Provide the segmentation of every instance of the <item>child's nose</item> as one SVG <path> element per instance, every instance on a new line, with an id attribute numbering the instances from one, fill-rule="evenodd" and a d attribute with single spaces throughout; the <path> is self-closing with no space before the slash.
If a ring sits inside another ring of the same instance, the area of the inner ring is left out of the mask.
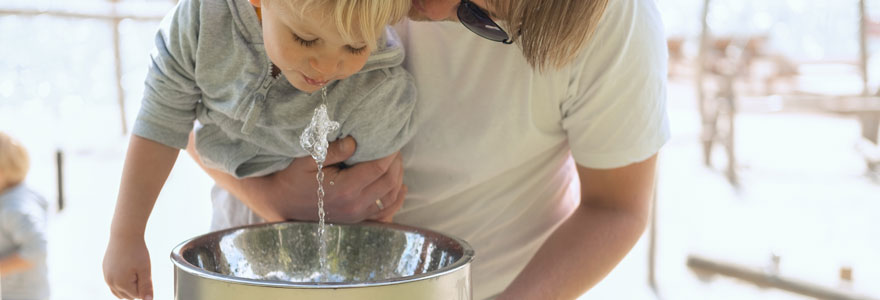
<path id="1" fill-rule="evenodd" d="M 337 59 L 324 57 L 315 57 L 310 60 L 311 67 L 315 70 L 322 75 L 332 75 L 338 68 L 341 63 L 341 61 Z M 321 78 L 321 80 L 325 80 L 327 78 Z"/>

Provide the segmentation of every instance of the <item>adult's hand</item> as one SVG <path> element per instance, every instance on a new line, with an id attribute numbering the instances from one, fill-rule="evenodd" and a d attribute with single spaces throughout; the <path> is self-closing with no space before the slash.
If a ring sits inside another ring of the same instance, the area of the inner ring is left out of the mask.
<path id="1" fill-rule="evenodd" d="M 355 152 L 356 144 L 353 138 L 347 137 L 329 144 L 324 170 L 324 206 L 327 222 L 353 223 L 368 219 L 390 222 L 393 215 L 402 207 L 406 189 L 402 182 L 403 174 L 402 160 L 399 152 L 373 161 L 359 163 L 343 169 L 338 164 L 347 159 Z M 295 159 L 286 169 L 263 177 L 237 179 L 226 173 L 203 166 L 194 146 L 192 134 L 187 151 L 202 168 L 222 187 L 234 195 L 259 215 L 268 221 L 297 220 L 317 220 L 317 166 L 313 159 L 307 157 Z M 377 200 L 381 202 L 384 209 L 380 209 Z"/>

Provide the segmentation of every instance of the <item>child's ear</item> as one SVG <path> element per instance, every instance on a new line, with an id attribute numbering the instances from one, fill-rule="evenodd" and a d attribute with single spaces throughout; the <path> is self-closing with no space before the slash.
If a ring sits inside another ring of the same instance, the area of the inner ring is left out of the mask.
<path id="1" fill-rule="evenodd" d="M 255 7 L 260 7 L 261 5 L 261 1 L 259 0 L 249 0 L 250 3 Z"/>

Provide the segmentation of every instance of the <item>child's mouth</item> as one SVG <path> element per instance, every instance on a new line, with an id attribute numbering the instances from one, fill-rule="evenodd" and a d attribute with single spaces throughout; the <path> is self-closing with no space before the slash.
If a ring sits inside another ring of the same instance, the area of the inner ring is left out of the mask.
<path id="1" fill-rule="evenodd" d="M 325 85 L 328 81 L 319 81 L 311 78 L 307 76 L 303 75 L 303 77 L 306 82 L 307 83 L 311 85 L 317 86 L 321 86 Z"/>

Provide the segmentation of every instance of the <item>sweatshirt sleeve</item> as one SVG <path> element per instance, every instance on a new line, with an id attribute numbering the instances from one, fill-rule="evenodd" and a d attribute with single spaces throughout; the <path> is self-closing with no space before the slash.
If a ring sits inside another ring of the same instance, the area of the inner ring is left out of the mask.
<path id="1" fill-rule="evenodd" d="M 400 150 L 413 136 L 416 132 L 414 119 L 417 93 L 414 81 L 411 75 L 401 67 L 395 67 L 380 71 L 388 76 L 372 90 L 363 93 L 364 97 L 358 109 L 358 118 L 350 118 L 341 125 L 341 136 L 351 135 L 357 143 L 356 152 L 344 163 L 349 164 L 382 158 Z"/>
<path id="2" fill-rule="evenodd" d="M 134 134 L 181 150 L 185 147 L 196 116 L 196 106 L 202 96 L 195 80 L 195 58 L 198 47 L 199 17 L 200 5 L 199 0 L 181 0 L 173 11 L 164 18 L 155 37 L 155 47 L 151 54 L 151 65 L 145 81 L 145 88 L 141 107 L 133 129 Z"/>

